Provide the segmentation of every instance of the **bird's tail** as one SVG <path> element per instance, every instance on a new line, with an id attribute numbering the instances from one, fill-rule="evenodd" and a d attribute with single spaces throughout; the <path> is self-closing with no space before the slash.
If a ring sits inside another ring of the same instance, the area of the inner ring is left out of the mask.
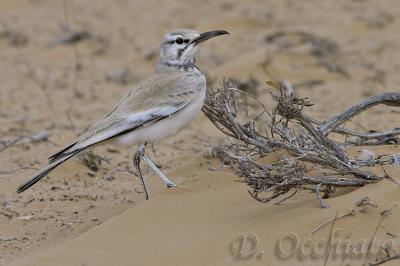
<path id="1" fill-rule="evenodd" d="M 18 187 L 17 190 L 17 194 L 21 193 L 29 188 L 46 176 L 53 170 L 58 166 L 75 155 L 81 151 L 82 150 L 76 150 L 78 151 L 68 154 L 68 155 L 53 161 L 44 168 L 38 172 L 30 178 L 23 184 Z"/>

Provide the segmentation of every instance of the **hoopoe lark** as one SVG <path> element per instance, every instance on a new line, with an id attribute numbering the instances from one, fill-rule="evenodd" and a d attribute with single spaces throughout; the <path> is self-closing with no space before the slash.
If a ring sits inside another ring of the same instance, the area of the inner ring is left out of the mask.
<path id="1" fill-rule="evenodd" d="M 119 102 L 112 111 L 82 134 L 74 143 L 50 157 L 48 165 L 36 173 L 17 189 L 17 193 L 21 193 L 49 174 L 55 168 L 80 152 L 98 145 L 111 142 L 126 146 L 140 144 L 133 158 L 134 163 L 145 191 L 146 199 L 148 199 L 148 192 L 140 168 L 140 163 L 142 159 L 158 174 L 168 187 L 177 186 L 166 177 L 166 175 L 145 155 L 145 147 L 147 143 L 152 143 L 172 135 L 189 123 L 199 114 L 206 94 L 206 82 L 205 78 L 195 64 L 195 57 L 198 50 L 198 44 L 216 36 L 229 33 L 223 30 L 218 30 L 201 33 L 191 30 L 178 30 L 165 35 L 161 45 L 155 73 L 134 88 L 121 98 Z"/>

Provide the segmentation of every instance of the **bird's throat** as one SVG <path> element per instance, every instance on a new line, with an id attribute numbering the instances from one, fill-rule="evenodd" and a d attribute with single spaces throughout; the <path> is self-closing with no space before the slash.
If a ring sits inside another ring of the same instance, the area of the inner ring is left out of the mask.
<path id="1" fill-rule="evenodd" d="M 200 71 L 196 65 L 194 60 L 185 62 L 173 61 L 158 61 L 157 65 L 156 66 L 156 72 L 159 73 L 173 71 L 177 71 L 194 72 L 192 71 L 200 72 Z"/>

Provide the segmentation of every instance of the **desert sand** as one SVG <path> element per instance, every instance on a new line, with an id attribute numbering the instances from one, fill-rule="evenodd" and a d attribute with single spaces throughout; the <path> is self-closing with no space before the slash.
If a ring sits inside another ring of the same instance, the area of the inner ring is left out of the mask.
<path id="1" fill-rule="evenodd" d="M 384 243 L 394 245 L 391 253 L 400 252 L 399 225 L 400 214 L 399 167 L 386 165 L 385 169 L 391 178 L 361 188 L 342 191 L 326 201 L 330 208 L 321 209 L 314 193 L 302 192 L 280 205 L 258 203 L 247 193 L 248 188 L 234 172 L 217 160 L 205 157 L 211 146 L 231 140 L 219 132 L 202 114 L 186 129 L 148 149 L 150 155 L 181 188 L 167 190 L 150 170 L 144 170 L 150 191 L 150 199 L 146 201 L 138 178 L 126 170 L 132 170 L 132 155 L 136 147 L 130 150 L 107 146 L 96 148 L 93 152 L 100 161 L 91 169 L 79 158 L 71 160 L 60 167 L 26 193 L 15 195 L 16 187 L 44 164 L 49 156 L 70 143 L 82 131 L 109 111 L 126 90 L 153 73 L 159 43 L 164 33 L 178 28 L 190 28 L 202 31 L 221 29 L 229 31 L 230 35 L 211 40 L 202 46 L 197 63 L 209 80 L 208 87 L 219 87 L 224 77 L 243 82 L 252 77 L 260 81 L 256 96 L 268 105 L 270 99 L 265 80 L 287 79 L 296 86 L 296 95 L 309 98 L 315 105 L 308 110 L 309 114 L 324 120 L 369 96 L 385 92 L 399 92 L 400 38 L 398 34 L 400 7 L 396 0 L 282 1 L 187 1 L 176 0 L 64 1 L 34 0 L 2 0 L 0 6 L 0 265 L 295 265 L 325 265 L 323 242 L 329 238 L 332 222 L 311 235 L 312 230 L 337 215 L 353 214 L 336 220 L 333 229 L 337 241 L 350 242 L 350 256 L 330 256 L 326 265 L 363 265 L 366 251 L 358 251 L 357 246 L 371 239 L 377 227 L 376 250 L 370 250 L 367 262 L 373 262 L 385 258 Z M 277 32 L 304 32 L 332 41 L 336 48 L 331 60 L 338 68 L 329 70 L 313 53 L 309 43 L 302 43 L 293 36 L 274 42 L 266 42 L 266 37 Z M 354 129 L 390 130 L 400 125 L 400 110 L 390 107 L 376 107 L 347 124 Z M 59 42 L 70 31 L 88 31 L 90 35 L 72 45 Z M 399 153 L 398 145 L 385 145 L 373 150 L 377 154 Z M 354 204 L 366 196 L 373 204 L 361 209 Z M 353 156 L 359 156 L 365 147 L 355 147 L 350 149 Z M 382 211 L 393 210 L 382 222 Z M 398 265 L 399 261 L 390 261 L 384 265 Z M 296 250 L 291 249 L 290 243 L 298 245 Z M 382 175 L 382 168 L 372 169 Z"/>

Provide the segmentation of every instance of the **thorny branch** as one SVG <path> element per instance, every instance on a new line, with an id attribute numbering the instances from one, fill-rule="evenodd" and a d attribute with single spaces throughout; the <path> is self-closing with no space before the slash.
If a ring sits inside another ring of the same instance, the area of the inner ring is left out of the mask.
<path id="1" fill-rule="evenodd" d="M 377 104 L 384 104 L 394 106 L 400 106 L 400 93 L 387 93 L 374 97 L 368 98 L 361 103 L 336 116 L 324 123 L 303 114 L 303 110 L 313 104 L 306 98 L 297 98 L 293 96 L 290 85 L 287 81 L 280 84 L 268 83 L 280 91 L 279 95 L 271 94 L 276 104 L 271 112 L 257 99 L 262 108 L 262 112 L 251 118 L 249 108 L 241 99 L 242 92 L 236 88 L 232 82 L 224 81 L 222 89 L 212 90 L 206 99 L 203 111 L 212 123 L 221 131 L 236 140 L 232 144 L 213 147 L 212 155 L 231 165 L 250 187 L 250 193 L 257 201 L 266 202 L 276 199 L 275 204 L 289 198 L 301 189 L 313 190 L 319 195 L 323 192 L 327 197 L 334 192 L 336 187 L 361 186 L 379 181 L 383 177 L 375 175 L 367 171 L 366 167 L 376 165 L 393 164 L 398 155 L 387 155 L 372 159 L 358 159 L 352 158 L 346 153 L 345 145 L 328 138 L 329 133 L 333 131 L 337 133 L 348 135 L 354 135 L 371 140 L 387 136 L 394 138 L 400 134 L 398 129 L 389 132 L 373 133 L 357 133 L 339 126 L 354 116 Z M 282 158 L 273 164 L 264 163 L 266 157 L 277 151 L 284 152 Z"/>

